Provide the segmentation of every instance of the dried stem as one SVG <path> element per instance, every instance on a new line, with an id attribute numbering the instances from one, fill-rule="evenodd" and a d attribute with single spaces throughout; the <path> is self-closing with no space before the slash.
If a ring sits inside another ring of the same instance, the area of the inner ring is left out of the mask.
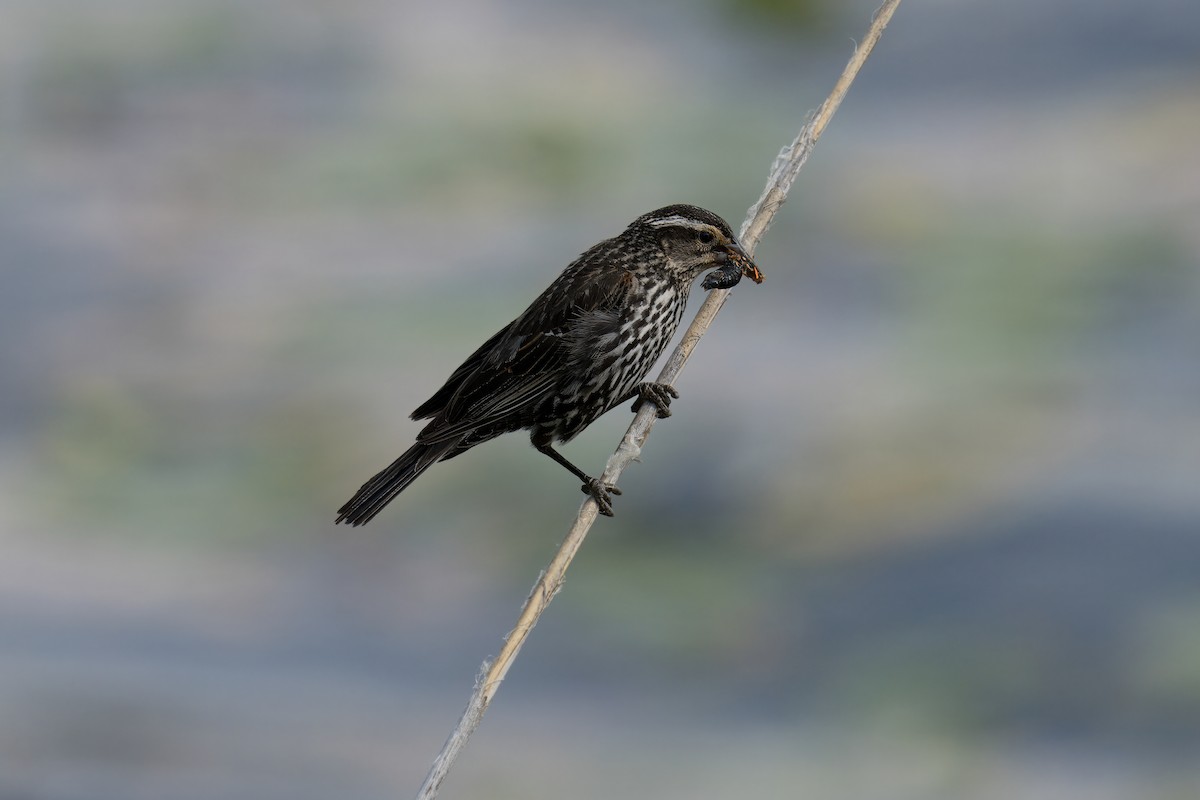
<path id="1" fill-rule="evenodd" d="M 471 698 L 459 722 L 444 745 L 417 796 L 417 800 L 433 800 L 451 766 L 494 697 L 529 633 L 562 585 L 566 571 L 599 513 L 595 501 L 588 497 L 581 506 L 575 521 L 553 558 L 535 584 L 513 628 L 496 658 L 483 664 Z M 828 97 L 790 145 L 782 150 L 773 165 L 763 194 L 749 211 L 738 238 L 751 256 L 775 215 L 785 201 L 791 186 L 901 1 L 886 0 L 874 16 L 862 44 L 858 46 Z M 659 383 L 673 384 L 728 297 L 730 289 L 711 291 L 657 378 Z M 643 404 L 603 472 L 603 480 L 614 485 L 626 466 L 638 457 L 656 418 L 653 404 Z"/>

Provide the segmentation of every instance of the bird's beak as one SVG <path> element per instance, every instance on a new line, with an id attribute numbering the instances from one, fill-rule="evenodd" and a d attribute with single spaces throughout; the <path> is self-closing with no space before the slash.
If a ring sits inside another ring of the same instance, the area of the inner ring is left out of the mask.
<path id="1" fill-rule="evenodd" d="M 739 269 L 742 276 L 749 278 L 759 285 L 763 282 L 764 276 L 750 257 L 745 253 L 740 244 L 735 241 L 726 247 L 730 263 Z"/>

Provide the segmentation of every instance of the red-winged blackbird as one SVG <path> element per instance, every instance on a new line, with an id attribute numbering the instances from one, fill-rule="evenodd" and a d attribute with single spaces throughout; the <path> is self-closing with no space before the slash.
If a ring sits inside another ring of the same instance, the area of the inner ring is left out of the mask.
<path id="1" fill-rule="evenodd" d="M 339 511 L 336 523 L 365 524 L 432 464 L 457 456 L 478 444 L 508 432 L 529 428 L 533 446 L 581 478 L 583 491 L 595 499 L 602 514 L 612 516 L 611 495 L 621 491 L 587 475 L 550 446 L 554 441 L 567 442 L 605 412 L 636 396 L 635 410 L 644 402 L 653 402 L 660 417 L 668 417 L 670 400 L 679 394 L 669 385 L 642 381 L 669 343 L 680 322 L 693 280 L 706 269 L 718 268 L 704 280 L 704 289 L 729 288 L 745 275 L 760 283 L 763 278 L 723 218 L 691 205 L 672 205 L 638 217 L 622 234 L 595 245 L 574 261 L 520 316 L 489 339 L 452 374 L 444 386 L 411 414 L 414 420 L 430 419 L 411 448 L 365 484 Z"/>

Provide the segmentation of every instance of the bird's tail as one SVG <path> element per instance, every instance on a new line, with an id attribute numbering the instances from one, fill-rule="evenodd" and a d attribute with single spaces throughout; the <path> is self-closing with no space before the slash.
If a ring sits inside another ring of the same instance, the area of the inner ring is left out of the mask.
<path id="1" fill-rule="evenodd" d="M 339 509 L 335 524 L 346 522 L 353 526 L 366 524 L 392 500 L 428 468 L 451 452 L 462 442 L 461 438 L 452 438 L 448 440 L 430 444 L 416 443 L 406 451 L 394 462 L 365 483 L 351 499 Z"/>

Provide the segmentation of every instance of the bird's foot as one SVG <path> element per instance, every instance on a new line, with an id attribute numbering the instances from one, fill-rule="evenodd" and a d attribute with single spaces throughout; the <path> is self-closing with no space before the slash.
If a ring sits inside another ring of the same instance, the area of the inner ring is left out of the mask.
<path id="1" fill-rule="evenodd" d="M 632 407 L 633 412 L 637 413 L 645 402 L 650 402 L 655 406 L 658 418 L 665 418 L 671 416 L 670 405 L 672 398 L 679 398 L 679 392 L 672 386 L 664 383 L 644 382 L 637 385 L 635 390 L 638 396 Z"/>
<path id="2" fill-rule="evenodd" d="M 609 495 L 622 495 L 621 490 L 614 485 L 605 484 L 602 480 L 595 478 L 588 478 L 588 481 L 581 486 L 581 490 L 595 500 L 600 514 L 610 517 L 614 517 L 612 501 Z"/>

